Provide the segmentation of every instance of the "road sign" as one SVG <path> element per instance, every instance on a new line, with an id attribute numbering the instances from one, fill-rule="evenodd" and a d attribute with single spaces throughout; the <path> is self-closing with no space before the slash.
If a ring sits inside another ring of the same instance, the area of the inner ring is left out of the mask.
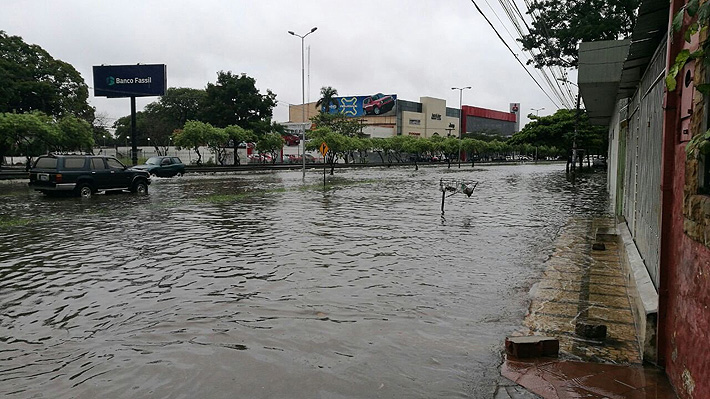
<path id="1" fill-rule="evenodd" d="M 329 150 L 329 148 L 325 142 L 324 142 L 320 145 L 319 149 L 320 153 L 325 157 L 325 156 Z"/>

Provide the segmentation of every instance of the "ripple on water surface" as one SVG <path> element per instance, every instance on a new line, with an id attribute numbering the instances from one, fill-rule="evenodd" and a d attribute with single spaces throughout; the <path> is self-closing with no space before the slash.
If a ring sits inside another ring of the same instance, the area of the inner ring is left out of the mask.
<path id="1" fill-rule="evenodd" d="M 320 397 L 493 397 L 503 337 L 518 328 L 526 309 L 526 295 L 559 229 L 571 215 L 605 212 L 604 175 L 590 175 L 570 184 L 560 165 L 447 169 L 443 167 L 338 170 L 325 191 L 319 184 L 322 174 L 309 172 L 307 185 L 302 185 L 300 172 L 287 172 L 156 179 L 148 196 L 101 195 L 89 200 L 46 198 L 19 185 L 8 185 L 0 205 L 0 227 L 4 238 L 0 246 L 0 395 L 10 397 L 212 397 Z M 446 199 L 446 218 L 440 215 L 441 198 L 437 183 L 441 177 L 481 181 L 471 199 L 459 194 Z"/>

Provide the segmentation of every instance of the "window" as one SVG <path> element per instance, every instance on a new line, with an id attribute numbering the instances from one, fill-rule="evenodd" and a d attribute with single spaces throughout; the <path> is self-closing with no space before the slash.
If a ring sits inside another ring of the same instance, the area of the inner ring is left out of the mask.
<path id="1" fill-rule="evenodd" d="M 409 124 L 412 125 L 419 125 L 421 124 L 421 120 L 419 119 L 409 119 Z"/>
<path id="2" fill-rule="evenodd" d="M 66 157 L 64 160 L 64 168 L 67 169 L 82 169 L 84 166 L 87 158 L 81 157 Z"/>
<path id="3" fill-rule="evenodd" d="M 102 158 L 92 158 L 91 162 L 92 168 L 92 170 L 105 170 L 106 168 L 104 161 Z"/>
<path id="4" fill-rule="evenodd" d="M 110 169 L 118 169 L 122 170 L 125 169 L 124 165 L 120 162 L 117 160 L 113 158 L 107 158 L 106 160 L 108 165 Z"/>
<path id="5" fill-rule="evenodd" d="M 44 169 L 56 169 L 57 163 L 57 158 L 43 157 L 37 160 L 35 164 L 35 168 Z"/>

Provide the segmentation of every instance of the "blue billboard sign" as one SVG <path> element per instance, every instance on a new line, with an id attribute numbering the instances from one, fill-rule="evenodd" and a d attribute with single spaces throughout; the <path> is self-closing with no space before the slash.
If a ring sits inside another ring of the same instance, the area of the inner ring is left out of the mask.
<path id="1" fill-rule="evenodd" d="M 117 97 L 130 97 L 159 96 L 164 95 L 167 87 L 167 67 L 163 64 L 140 64 L 136 65 L 125 65 L 93 66 L 94 90 L 94 96 Z"/>
<path id="2" fill-rule="evenodd" d="M 331 103 L 328 113 L 332 114 L 339 113 L 349 117 L 374 116 L 386 116 L 394 114 L 397 96 L 395 95 L 387 95 L 380 93 L 368 96 L 334 97 L 337 106 Z"/>

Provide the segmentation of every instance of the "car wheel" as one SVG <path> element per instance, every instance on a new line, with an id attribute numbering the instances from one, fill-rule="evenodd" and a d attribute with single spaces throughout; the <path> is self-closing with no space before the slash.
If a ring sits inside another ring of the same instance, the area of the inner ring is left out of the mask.
<path id="1" fill-rule="evenodd" d="M 90 184 L 86 183 L 83 183 L 78 186 L 77 191 L 77 195 L 82 198 L 86 198 L 87 199 L 92 197 L 93 193 L 93 189 Z"/>
<path id="2" fill-rule="evenodd" d="M 381 111 L 379 107 L 374 107 L 373 111 L 375 115 L 379 115 Z"/>
<path id="3" fill-rule="evenodd" d="M 147 183 L 143 180 L 138 180 L 140 181 L 135 182 L 132 187 L 131 192 L 141 194 L 146 194 L 148 191 L 148 187 Z"/>

